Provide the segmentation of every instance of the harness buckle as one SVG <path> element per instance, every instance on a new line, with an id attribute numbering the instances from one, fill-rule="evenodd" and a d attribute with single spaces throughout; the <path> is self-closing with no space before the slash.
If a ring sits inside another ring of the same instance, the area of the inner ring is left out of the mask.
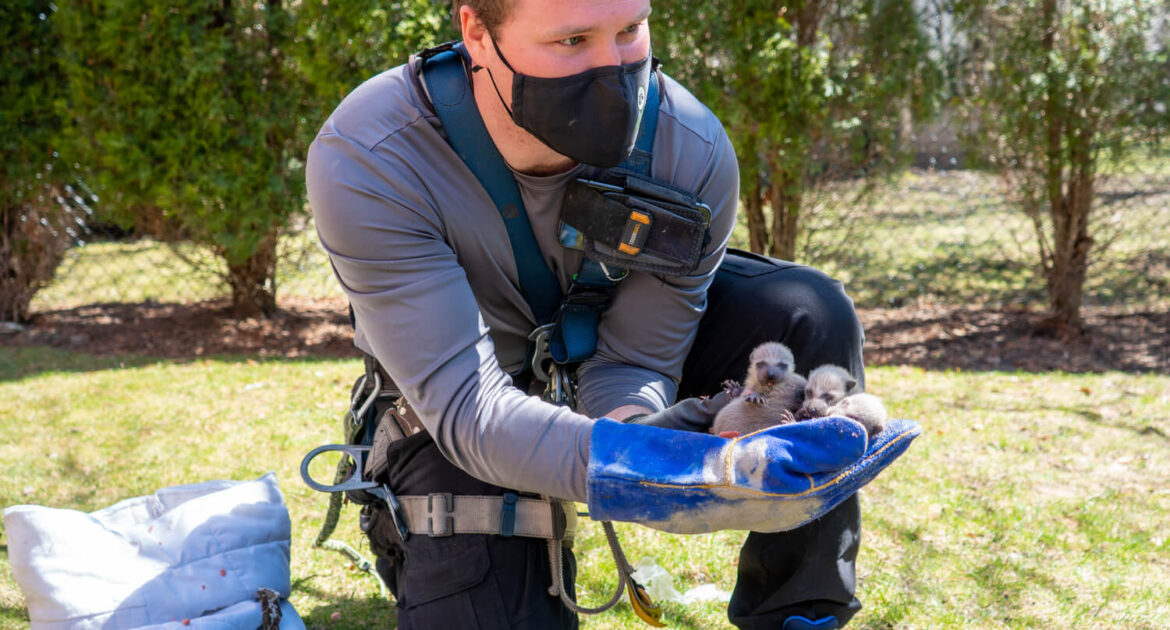
<path id="1" fill-rule="evenodd" d="M 444 537 L 453 535 L 455 531 L 453 515 L 455 509 L 453 494 L 445 493 L 432 493 L 427 495 L 428 533 L 430 537 Z M 440 520 L 442 524 L 440 530 L 436 531 L 435 520 Z M 436 498 L 440 499 L 441 506 L 436 511 L 435 502 Z"/>

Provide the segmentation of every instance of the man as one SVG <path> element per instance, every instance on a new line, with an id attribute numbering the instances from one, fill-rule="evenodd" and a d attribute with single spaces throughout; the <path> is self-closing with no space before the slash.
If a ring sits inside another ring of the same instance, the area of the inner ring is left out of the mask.
<path id="1" fill-rule="evenodd" d="M 742 378 L 750 350 L 761 341 L 780 340 L 795 352 L 798 373 L 827 362 L 844 366 L 862 381 L 862 329 L 841 287 L 815 270 L 754 256 L 725 254 L 738 202 L 738 169 L 732 146 L 716 118 L 681 86 L 660 73 L 660 104 L 649 175 L 699 196 L 710 208 L 709 238 L 694 269 L 682 275 L 633 270 L 614 289 L 597 329 L 597 349 L 579 368 L 576 410 L 530 397 L 529 337 L 538 322 L 525 298 L 500 211 L 447 141 L 416 58 L 375 77 L 349 95 L 326 123 L 308 153 L 308 190 L 320 237 L 355 312 L 357 346 L 377 359 L 386 378 L 424 429 L 388 446 L 388 482 L 396 494 L 541 495 L 585 502 L 596 516 L 624 500 L 665 506 L 678 523 L 631 518 L 670 531 L 706 531 L 755 523 L 736 500 L 717 519 L 679 498 L 640 494 L 650 485 L 609 481 L 617 499 L 607 499 L 599 480 L 642 441 L 650 427 L 595 420 L 602 417 L 705 432 L 715 409 L 692 400 L 672 408 L 676 399 L 715 394 L 724 379 Z M 475 106 L 495 146 L 516 180 L 541 255 L 565 291 L 581 264 L 582 252 L 558 243 L 558 219 L 567 184 L 576 177 L 593 176 L 627 156 L 634 137 L 578 126 L 578 120 L 608 122 L 633 112 L 636 131 L 641 94 L 601 95 L 588 112 L 558 97 L 563 86 L 597 83 L 599 75 L 637 82 L 650 75 L 649 0 L 454 0 Z M 576 628 L 576 616 L 549 594 L 548 547 L 540 539 L 477 534 L 399 537 L 378 505 L 367 509 L 367 528 L 383 574 L 398 599 L 399 628 Z M 741 628 L 833 628 L 845 623 L 861 606 L 852 594 L 861 520 L 856 499 L 851 496 L 810 524 L 783 533 L 749 533 L 728 615 Z M 565 551 L 567 584 L 575 573 L 572 552 Z M 707 441 L 715 436 L 660 431 Z"/>

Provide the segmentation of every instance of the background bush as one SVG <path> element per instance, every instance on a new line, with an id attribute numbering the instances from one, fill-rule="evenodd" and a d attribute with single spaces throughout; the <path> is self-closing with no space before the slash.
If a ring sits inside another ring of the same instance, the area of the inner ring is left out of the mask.
<path id="1" fill-rule="evenodd" d="M 651 23 L 656 52 L 669 72 L 710 106 L 724 123 L 740 158 L 743 227 L 735 245 L 825 267 L 862 283 L 877 303 L 901 304 L 921 296 L 981 298 L 955 289 L 947 274 L 975 269 L 1003 275 L 1001 286 L 1058 312 L 1077 313 L 1078 299 L 1056 303 L 1053 286 L 1108 292 L 1114 301 L 1166 283 L 1167 256 L 1137 246 L 1130 234 L 1165 218 L 1151 211 L 1165 189 L 1165 150 L 1141 146 L 1165 133 L 1170 87 L 1167 7 L 1151 3 L 1074 3 L 1040 0 L 1025 5 L 998 2 L 814 0 L 687 3 L 658 0 Z M 118 222 L 124 235 L 151 239 L 132 248 L 151 255 L 119 257 L 120 246 L 102 250 L 112 260 L 147 258 L 146 267 L 95 273 L 98 280 L 168 277 L 162 299 L 201 298 L 230 291 L 237 314 L 272 313 L 279 278 L 295 278 L 294 294 L 306 295 L 308 274 L 329 275 L 305 207 L 302 158 L 323 120 L 352 88 L 424 47 L 455 37 L 447 2 L 420 0 L 249 4 L 204 0 L 176 7 L 160 0 L 68 0 L 61 3 L 9 2 L 5 44 L 22 63 L 6 65 L 3 119 L 6 161 L 3 188 L 7 230 L 38 225 L 74 244 L 97 237 L 89 203 L 99 196 L 98 223 Z M 926 250 L 909 253 L 889 217 L 913 218 L 945 232 L 956 204 L 995 198 L 1022 208 L 1036 233 L 1018 238 L 1013 222 L 978 210 L 962 215 L 989 223 L 975 228 L 979 242 L 996 242 L 991 258 L 971 260 L 951 233 L 922 235 Z M 887 194 L 910 159 L 947 168 L 973 166 L 995 174 L 965 189 L 947 185 L 949 198 L 925 195 L 927 206 L 907 211 Z M 1057 234 L 1058 222 L 1041 220 L 1042 199 L 1049 207 L 1088 208 L 1090 229 L 1091 247 Z M 1070 281 L 1058 281 L 1062 244 L 1075 241 L 1086 254 Z M 29 206 L 38 198 L 79 201 L 81 212 L 66 223 L 49 215 L 53 205 Z M 1120 243 L 1136 281 L 1112 284 L 1113 259 L 1105 257 Z M 20 241 L 38 251 L 39 278 L 56 265 L 47 240 L 35 235 Z M 1096 178 L 1088 193 L 1071 191 L 1073 155 L 1093 157 L 1075 168 Z M 865 263 L 875 257 L 916 262 L 886 278 Z M 4 260 L 9 286 L 16 275 L 16 238 L 8 237 Z M 52 183 L 65 164 L 90 187 Z M 69 269 L 93 270 L 92 257 L 66 252 Z M 1052 160 L 1051 128 L 1063 129 L 1062 162 Z M 168 275 L 159 273 L 159 253 L 178 261 Z M 1055 173 L 1060 195 L 1043 176 Z M 1048 27 L 1052 41 L 1032 34 Z M 130 290 L 127 300 L 154 293 Z"/>
<path id="2" fill-rule="evenodd" d="M 59 141 L 60 120 L 54 112 L 54 104 L 66 94 L 61 87 L 62 74 L 55 53 L 58 48 L 58 37 L 51 22 L 52 2 L 38 0 L 11 0 L 0 4 L 0 42 L 4 61 L 0 66 L 0 321 L 26 321 L 31 300 L 37 291 L 51 280 L 65 249 L 70 243 L 63 213 L 54 199 L 61 191 L 61 168 L 54 149 Z"/>

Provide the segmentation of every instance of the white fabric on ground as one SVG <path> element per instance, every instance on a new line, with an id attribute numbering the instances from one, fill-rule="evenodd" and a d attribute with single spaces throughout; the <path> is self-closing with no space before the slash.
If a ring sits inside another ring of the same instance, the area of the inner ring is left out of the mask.
<path id="1" fill-rule="evenodd" d="M 27 603 L 32 629 L 76 630 L 153 627 L 172 622 L 195 628 L 254 628 L 261 625 L 257 591 L 262 586 L 289 597 L 291 521 L 273 472 L 253 481 L 212 481 L 162 489 L 149 496 L 128 499 L 93 513 L 29 505 L 14 506 L 3 510 L 10 564 Z M 284 612 L 281 628 L 305 628 L 291 605 L 281 605 Z"/>

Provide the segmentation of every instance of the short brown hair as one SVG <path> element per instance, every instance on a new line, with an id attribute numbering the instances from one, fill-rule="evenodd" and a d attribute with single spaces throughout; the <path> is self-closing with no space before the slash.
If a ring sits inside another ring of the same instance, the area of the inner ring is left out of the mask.
<path id="1" fill-rule="evenodd" d="M 511 0 L 452 0 L 452 19 L 457 32 L 461 27 L 459 12 L 462 5 L 468 5 L 474 10 L 490 33 L 495 37 L 496 28 L 506 20 L 510 12 L 511 6 Z"/>

